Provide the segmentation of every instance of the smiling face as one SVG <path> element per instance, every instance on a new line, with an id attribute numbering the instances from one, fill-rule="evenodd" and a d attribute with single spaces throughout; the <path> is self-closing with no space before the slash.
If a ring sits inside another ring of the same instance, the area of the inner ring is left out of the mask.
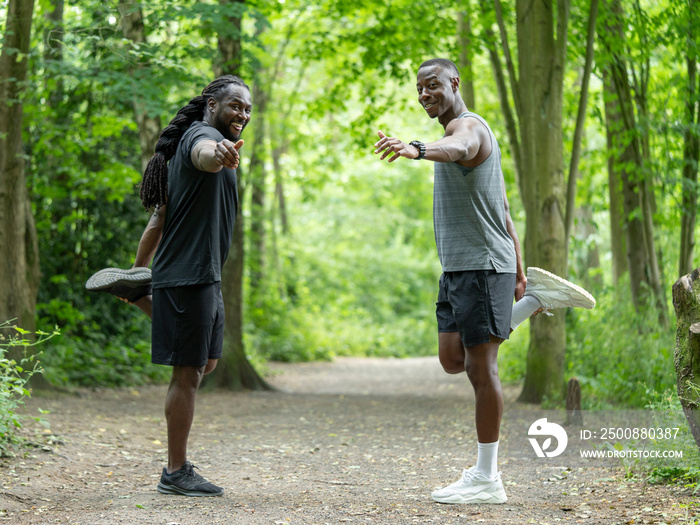
<path id="1" fill-rule="evenodd" d="M 236 142 L 250 119 L 252 106 L 250 92 L 245 87 L 233 84 L 231 84 L 218 96 L 218 100 L 213 97 L 208 100 L 207 104 L 209 112 L 207 116 L 208 123 L 221 132 L 224 137 L 232 142 Z"/>
<path id="2" fill-rule="evenodd" d="M 423 106 L 429 116 L 432 118 L 440 117 L 450 112 L 454 111 L 456 96 L 459 84 L 459 78 L 454 76 L 449 69 L 436 65 L 431 65 L 420 68 L 417 75 L 417 87 L 419 103 Z"/>

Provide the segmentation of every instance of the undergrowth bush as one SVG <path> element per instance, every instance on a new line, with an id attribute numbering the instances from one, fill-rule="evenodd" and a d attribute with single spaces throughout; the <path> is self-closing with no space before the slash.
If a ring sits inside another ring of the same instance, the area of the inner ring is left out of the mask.
<path id="1" fill-rule="evenodd" d="M 665 427 L 664 414 L 671 413 L 676 414 L 676 420 L 682 420 L 683 431 L 678 434 L 678 439 L 670 440 L 659 440 L 654 444 L 657 449 L 664 450 L 682 451 L 683 455 L 682 466 L 669 466 L 663 458 L 651 458 L 636 466 L 642 475 L 646 475 L 647 479 L 653 483 L 673 483 L 680 484 L 693 489 L 695 494 L 700 491 L 700 450 L 688 429 L 676 388 L 661 392 L 647 391 L 647 408 L 653 411 L 655 418 L 660 420 L 654 422 L 655 426 Z"/>
<path id="2" fill-rule="evenodd" d="M 43 373 L 35 353 L 30 353 L 29 349 L 50 339 L 59 333 L 57 329 L 50 334 L 40 331 L 36 331 L 36 340 L 29 339 L 30 332 L 10 324 L 11 320 L 0 323 L 0 456 L 8 455 L 10 447 L 24 442 L 17 432 L 22 426 L 22 422 L 27 419 L 35 420 L 47 426 L 44 421 L 37 417 L 32 418 L 17 413 L 31 393 L 27 387 L 27 383 L 33 375 Z M 11 349 L 18 349 L 18 352 Z"/>
<path id="3" fill-rule="evenodd" d="M 151 364 L 150 324 L 147 317 L 135 307 L 127 305 L 106 294 L 92 295 L 88 298 L 94 301 L 84 310 L 89 314 L 75 313 L 71 308 L 53 304 L 40 304 L 41 322 L 55 321 L 61 328 L 63 336 L 46 344 L 43 351 L 42 362 L 45 370 L 44 376 L 54 386 L 115 387 L 167 382 L 170 368 Z"/>
<path id="4" fill-rule="evenodd" d="M 616 287 L 607 287 L 594 291 L 598 305 L 592 310 L 571 309 L 567 313 L 567 332 L 566 379 L 576 376 L 581 384 L 583 409 L 628 408 L 643 408 L 647 403 L 646 391 L 663 392 L 674 387 L 676 381 L 673 360 L 675 341 L 675 325 L 665 328 L 660 325 L 657 312 L 653 309 L 635 311 L 632 305 L 628 283 L 622 283 Z"/>

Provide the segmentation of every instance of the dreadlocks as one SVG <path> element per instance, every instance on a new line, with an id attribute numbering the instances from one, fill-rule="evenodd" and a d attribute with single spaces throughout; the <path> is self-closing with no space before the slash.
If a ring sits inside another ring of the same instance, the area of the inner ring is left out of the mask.
<path id="1" fill-rule="evenodd" d="M 206 101 L 211 97 L 219 100 L 222 93 L 226 91 L 228 85 L 232 84 L 244 87 L 249 90 L 248 86 L 238 77 L 231 75 L 225 75 L 214 80 L 203 90 L 201 95 L 190 100 L 188 104 L 180 109 L 166 128 L 162 130 L 155 148 L 155 153 L 150 160 L 144 172 L 140 190 L 140 196 L 143 206 L 147 209 L 165 204 L 167 200 L 168 162 L 175 154 L 180 140 L 185 132 L 193 122 L 203 120 L 204 110 L 206 106 Z"/>

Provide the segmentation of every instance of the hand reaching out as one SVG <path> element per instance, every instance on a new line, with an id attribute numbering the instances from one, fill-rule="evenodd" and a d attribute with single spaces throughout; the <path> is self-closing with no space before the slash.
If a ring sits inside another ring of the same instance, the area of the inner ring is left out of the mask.
<path id="1" fill-rule="evenodd" d="M 227 139 L 223 139 L 222 141 L 217 143 L 215 149 L 215 159 L 223 166 L 231 169 L 235 169 L 238 167 L 240 158 L 239 151 L 244 143 L 244 140 L 239 140 L 235 143 L 234 143 Z"/>
<path id="2" fill-rule="evenodd" d="M 388 159 L 388 162 L 392 162 L 400 157 L 404 157 L 410 159 L 414 159 L 418 157 L 420 153 L 417 148 L 406 143 L 396 138 L 386 136 L 382 131 L 377 131 L 380 138 L 380 140 L 375 143 L 375 154 L 383 153 L 379 160 L 383 160 L 392 153 L 394 155 Z"/>

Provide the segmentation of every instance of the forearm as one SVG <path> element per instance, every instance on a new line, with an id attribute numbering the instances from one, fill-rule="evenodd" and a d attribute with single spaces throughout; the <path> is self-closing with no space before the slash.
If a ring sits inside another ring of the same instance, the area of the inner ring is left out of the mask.
<path id="1" fill-rule="evenodd" d="M 155 210 L 146 227 L 139 242 L 134 267 L 149 267 L 162 237 L 163 228 L 165 219 L 165 206 L 161 206 Z"/>
<path id="2" fill-rule="evenodd" d="M 193 164 L 200 170 L 211 173 L 217 173 L 222 169 L 223 165 L 216 157 L 216 142 L 210 141 L 200 141 L 195 147 L 193 151 L 192 158 Z"/>
<path id="3" fill-rule="evenodd" d="M 445 137 L 437 141 L 425 144 L 426 150 L 424 159 L 439 162 L 450 162 L 465 161 L 473 159 L 477 154 L 479 149 L 477 143 L 473 143 L 461 137 L 449 136 L 451 137 Z"/>
<path id="4" fill-rule="evenodd" d="M 516 259 L 516 277 L 518 281 L 522 280 L 525 276 L 522 259 L 521 251 L 521 247 L 518 235 L 511 217 L 509 211 L 506 215 L 506 228 L 508 233 L 511 237 L 513 241 L 515 249 Z"/>

